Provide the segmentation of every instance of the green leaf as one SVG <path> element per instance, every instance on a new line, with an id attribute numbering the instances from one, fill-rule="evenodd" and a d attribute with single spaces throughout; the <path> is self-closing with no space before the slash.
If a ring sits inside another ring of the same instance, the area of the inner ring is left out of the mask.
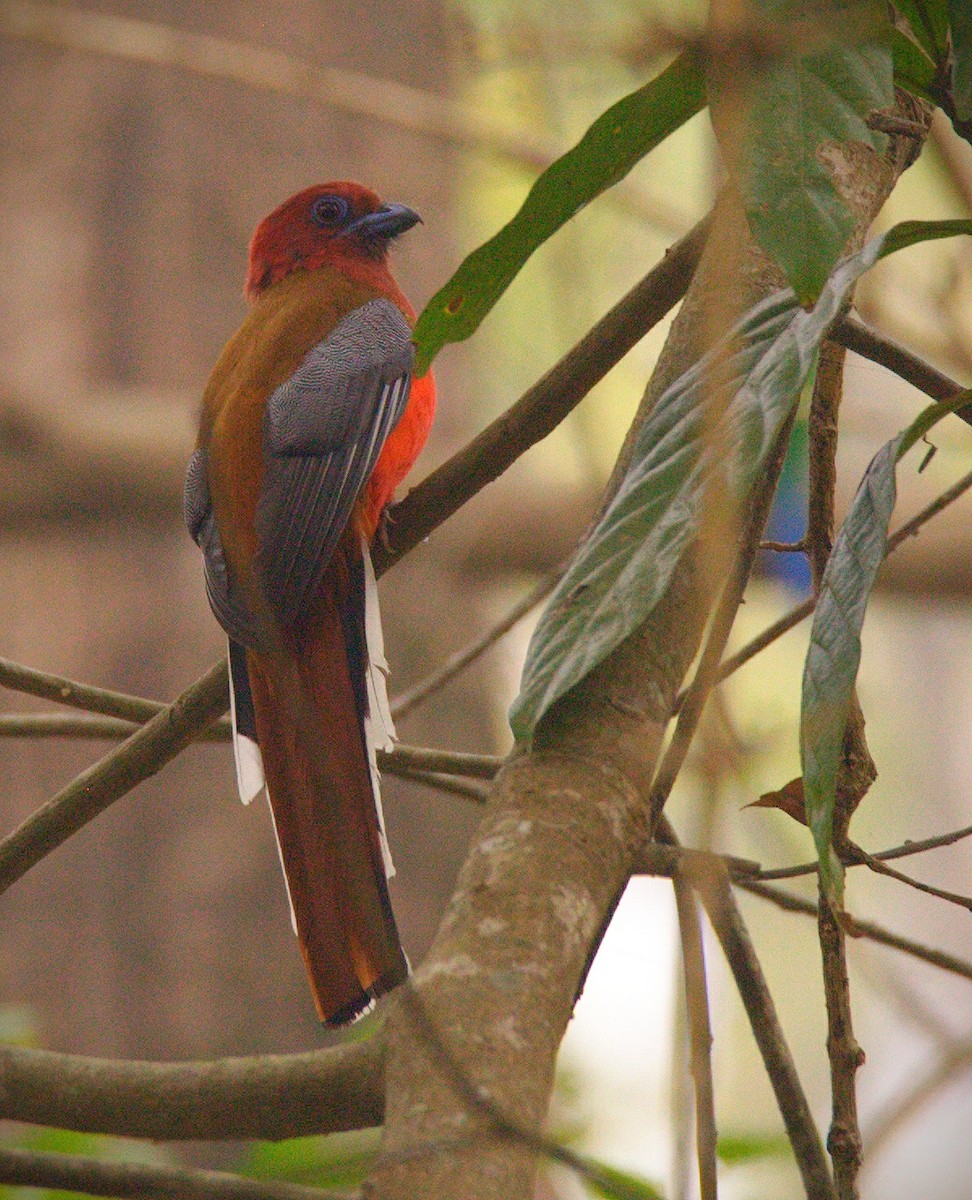
<path id="1" fill-rule="evenodd" d="M 867 605 L 879 567 L 885 558 L 888 528 L 896 497 L 896 467 L 899 460 L 935 423 L 972 399 L 972 391 L 926 408 L 910 426 L 880 449 L 867 469 L 852 506 L 836 538 L 821 583 L 803 675 L 800 739 L 806 813 L 817 851 L 822 883 L 829 900 L 839 909 L 843 903 L 843 868 L 833 851 L 832 839 L 836 780 L 841 758 L 846 722 L 861 655 L 860 635 Z"/>
<path id="2" fill-rule="evenodd" d="M 763 1134 L 751 1133 L 747 1134 L 728 1135 L 722 1134 L 718 1137 L 717 1154 L 720 1161 L 732 1165 L 772 1159 L 792 1157 L 793 1151 L 788 1137 L 784 1134 Z"/>
<path id="3" fill-rule="evenodd" d="M 934 64 L 917 44 L 899 30 L 893 29 L 891 33 L 891 46 L 895 83 L 917 97 L 933 103 L 932 87 L 936 76 L 936 69 Z"/>
<path id="4" fill-rule="evenodd" d="M 791 290 L 778 292 L 754 308 L 709 354 L 666 389 L 637 435 L 630 467 L 614 499 L 566 572 L 538 623 L 528 648 L 519 695 L 510 712 L 510 724 L 518 741 L 528 742 L 543 715 L 648 618 L 664 593 L 683 554 L 699 532 L 703 499 L 709 481 L 718 474 L 739 502 L 744 501 L 816 361 L 818 346 L 857 279 L 882 256 L 920 241 L 972 231 L 972 221 L 908 222 L 873 240 L 835 268 L 812 311 L 801 310 Z M 723 412 L 720 398 L 713 396 L 715 372 L 731 400 Z"/>
<path id="5" fill-rule="evenodd" d="M 823 159 L 828 144 L 863 143 L 883 153 L 886 136 L 868 129 L 866 119 L 872 111 L 893 105 L 892 63 L 886 9 L 876 0 L 858 0 L 842 7 L 839 19 L 834 19 L 832 6 L 793 0 L 752 0 L 752 9 L 768 20 L 770 37 L 786 38 L 790 22 L 795 23 L 790 46 L 771 46 L 764 69 L 736 70 L 714 55 L 708 79 L 714 126 L 744 199 L 752 234 L 782 267 L 801 304 L 813 304 L 846 244 L 855 220 L 835 188 Z"/>
<path id="6" fill-rule="evenodd" d="M 894 6 L 900 14 L 908 23 L 916 39 L 932 60 L 937 63 L 943 61 L 948 51 L 949 37 L 949 8 L 965 6 L 966 0 L 894 0 Z"/>
<path id="7" fill-rule="evenodd" d="M 969 0 L 948 0 L 948 10 L 950 15 L 953 58 L 952 73 L 952 94 L 957 118 L 962 121 L 972 120 L 972 5 Z"/>
<path id="8" fill-rule="evenodd" d="M 587 1176 L 581 1177 L 588 1194 L 607 1200 L 663 1200 L 663 1195 L 658 1186 L 642 1176 L 610 1166 L 592 1158 L 585 1158 L 586 1163 L 593 1168 L 597 1177 Z"/>
<path id="9" fill-rule="evenodd" d="M 258 1142 L 249 1147 L 240 1169 L 242 1174 L 250 1178 L 288 1182 L 332 1189 L 353 1189 L 359 1187 L 372 1167 L 379 1148 L 380 1129 L 368 1129 L 328 1135 L 288 1139 L 277 1142 Z"/>
<path id="10" fill-rule="evenodd" d="M 702 70 L 697 55 L 686 51 L 654 79 L 609 108 L 590 127 L 575 147 L 549 166 L 534 183 L 518 213 L 497 234 L 470 254 L 443 288 L 429 302 L 415 326 L 416 374 L 424 373 L 443 345 L 470 337 L 535 250 L 590 201 L 621 180 L 652 149 L 704 107 L 706 97 Z"/>

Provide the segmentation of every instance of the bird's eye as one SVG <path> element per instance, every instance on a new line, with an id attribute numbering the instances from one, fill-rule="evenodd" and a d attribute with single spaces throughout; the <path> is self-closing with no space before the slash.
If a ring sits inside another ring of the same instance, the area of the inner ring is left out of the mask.
<path id="1" fill-rule="evenodd" d="M 323 228 L 331 228 L 339 225 L 347 218 L 349 211 L 348 202 L 341 197 L 329 195 L 317 198 L 314 202 L 311 211 L 311 217 L 315 224 Z"/>

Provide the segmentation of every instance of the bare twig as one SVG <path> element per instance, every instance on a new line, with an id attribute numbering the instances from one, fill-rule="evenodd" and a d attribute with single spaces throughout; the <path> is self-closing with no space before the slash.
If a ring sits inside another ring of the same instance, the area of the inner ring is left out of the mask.
<path id="1" fill-rule="evenodd" d="M 834 1200 L 835 1194 L 823 1146 L 800 1082 L 757 956 L 732 894 L 727 872 L 710 870 L 691 875 L 729 964 L 772 1085 L 799 1168 L 808 1200 Z"/>
<path id="2" fill-rule="evenodd" d="M 847 865 L 851 866 L 871 860 L 886 861 L 904 857 L 951 845 L 972 835 L 972 825 L 957 830 L 918 841 L 907 841 L 899 846 L 875 853 L 866 853 L 858 847 L 853 847 L 862 857 L 856 861 L 851 861 Z M 792 867 L 761 870 L 754 877 L 764 881 L 792 878 L 813 874 L 817 871 L 819 864 L 815 861 L 800 864 Z M 907 880 L 910 884 L 915 881 Z"/>
<path id="3" fill-rule="evenodd" d="M 682 951 L 683 974 L 689 1041 L 690 1071 L 694 1085 L 696 1138 L 700 1200 L 716 1200 L 718 1194 L 716 1149 L 717 1137 L 711 1055 L 712 1035 L 709 1011 L 704 952 L 696 900 L 683 860 L 676 869 L 673 879 Z"/>
<path id="4" fill-rule="evenodd" d="M 6 889 L 41 859 L 124 794 L 152 775 L 184 749 L 200 732 L 225 711 L 227 704 L 227 673 L 225 660 L 217 664 L 172 704 L 157 714 L 122 744 L 76 778 L 0 843 L 0 892 Z"/>
<path id="5" fill-rule="evenodd" d="M 9 689 L 93 713 L 139 723 L 149 720 L 166 706 L 162 703 L 81 683 L 74 680 L 34 669 L 8 659 L 0 658 L 0 686 Z"/>
<path id="6" fill-rule="evenodd" d="M 43 739 L 52 738 L 117 741 L 126 739 L 140 728 L 141 723 L 117 718 L 84 713 L 78 714 L 52 713 L 17 713 L 0 715 L 0 738 L 29 739 Z M 200 734 L 198 740 L 225 740 L 230 733 L 212 726 Z"/>
<path id="7" fill-rule="evenodd" d="M 283 1138 L 342 1131 L 379 1125 L 383 1118 L 384 1040 L 381 1031 L 372 1039 L 306 1053 L 170 1063 L 108 1060 L 13 1047 L 0 1047 L 0 1119 L 157 1140 Z"/>
<path id="8" fill-rule="evenodd" d="M 857 1183 L 862 1157 L 862 1142 L 857 1111 L 856 1072 L 864 1063 L 864 1052 L 854 1037 L 846 955 L 845 934 L 821 886 L 818 908 L 818 929 L 822 956 L 824 991 L 828 1023 L 827 1048 L 831 1071 L 832 1119 L 826 1145 L 832 1158 L 838 1200 L 856 1200 L 859 1194 Z"/>
<path id="9" fill-rule="evenodd" d="M 888 369 L 936 401 L 947 400 L 961 390 L 961 385 L 891 338 L 871 328 L 858 318 L 847 315 L 835 323 L 829 334 L 831 339 L 855 353 Z M 955 411 L 967 423 L 972 423 L 972 405 Z"/>
<path id="10" fill-rule="evenodd" d="M 510 610 L 503 618 L 461 650 L 452 655 L 438 668 L 405 692 L 396 697 L 391 706 L 393 718 L 397 721 L 403 718 L 434 694 L 440 690 L 486 651 L 494 645 L 548 595 L 563 573 L 565 567 L 561 566 L 546 576 L 518 602 Z"/>
<path id="11" fill-rule="evenodd" d="M 784 634 L 811 615 L 815 607 L 815 598 L 810 597 L 773 623 L 739 650 L 724 660 L 719 668 L 717 680 L 721 683 Z M 972 472 L 968 472 L 899 528 L 887 541 L 886 556 L 891 554 L 902 542 L 915 535 L 923 525 L 972 488 Z M 684 689 L 675 700 L 674 711 L 679 711 L 688 693 Z"/>
<path id="12" fill-rule="evenodd" d="M 125 1162 L 112 1162 L 78 1155 L 58 1154 L 0 1147 L 0 1182 L 15 1186 L 52 1189 L 136 1200 L 338 1200 L 337 1193 L 283 1182 L 253 1180 L 224 1172 Z"/>
<path id="13" fill-rule="evenodd" d="M 489 792 L 488 785 L 444 774 L 406 769 L 400 769 L 393 771 L 396 777 L 403 780 L 422 784 L 436 790 L 465 799 L 477 804 L 486 804 Z"/>
<path id="14" fill-rule="evenodd" d="M 947 972 L 972 980 L 972 963 L 904 936 L 895 934 L 879 924 L 853 916 L 854 930 L 856 935 L 898 950 Z M 733 881 L 746 890 L 771 902 L 783 910 L 816 917 L 818 913 L 818 904 L 784 890 L 751 878 L 738 878 Z"/>

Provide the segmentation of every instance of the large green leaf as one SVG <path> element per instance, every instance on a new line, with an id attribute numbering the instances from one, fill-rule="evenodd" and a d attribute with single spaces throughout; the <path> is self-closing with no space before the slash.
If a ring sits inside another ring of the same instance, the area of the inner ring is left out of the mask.
<path id="1" fill-rule="evenodd" d="M 917 97 L 934 103 L 932 89 L 936 76 L 936 68 L 934 64 L 917 44 L 899 30 L 895 29 L 891 31 L 891 45 L 895 84 L 905 89 Z"/>
<path id="2" fill-rule="evenodd" d="M 861 656 L 860 636 L 867 604 L 886 549 L 888 528 L 896 497 L 896 467 L 899 460 L 937 421 L 970 401 L 972 392 L 964 392 L 953 399 L 927 407 L 906 430 L 884 445 L 872 460 L 836 539 L 821 583 L 803 675 L 800 741 L 806 815 L 817 849 L 822 883 L 829 898 L 838 908 L 843 906 L 843 871 L 832 845 L 836 779 L 841 759 L 845 727 Z"/>
<path id="3" fill-rule="evenodd" d="M 702 108 L 706 101 L 703 73 L 697 55 L 686 51 L 654 79 L 609 108 L 593 123 L 576 146 L 548 167 L 534 183 L 521 208 L 507 225 L 465 259 L 448 283 L 431 299 L 419 318 L 414 335 L 417 351 L 416 373 L 424 372 L 443 345 L 470 337 L 533 252 L 584 206 L 627 175 L 639 160 Z"/>
<path id="4" fill-rule="evenodd" d="M 949 39 L 949 9 L 953 4 L 957 7 L 965 5 L 967 0 L 894 0 L 894 6 L 900 14 L 908 23 L 917 42 L 936 63 L 943 61 L 948 51 Z"/>
<path id="5" fill-rule="evenodd" d="M 951 32 L 953 56 L 952 79 L 952 95 L 958 119 L 964 121 L 972 120 L 972 2 L 968 0 L 948 0 L 948 6 L 951 22 Z"/>
<path id="6" fill-rule="evenodd" d="M 741 71 L 714 55 L 707 77 L 714 125 L 740 189 L 754 237 L 779 262 L 802 305 L 814 302 L 845 246 L 853 227 L 853 217 L 836 190 L 824 162 L 827 145 L 859 142 L 883 152 L 887 138 L 867 128 L 866 119 L 872 111 L 893 105 L 892 63 L 886 7 L 878 0 L 857 0 L 840 6 L 840 16 L 835 18 L 833 4 L 798 0 L 750 0 L 750 10 L 766 20 L 769 44 L 765 62 Z"/>
<path id="7" fill-rule="evenodd" d="M 665 591 L 682 554 L 698 534 L 706 485 L 717 471 L 740 502 L 745 499 L 814 364 L 818 347 L 856 280 L 884 255 L 926 239 L 972 232 L 972 221 L 908 222 L 875 239 L 836 268 L 811 312 L 801 309 L 790 289 L 772 295 L 751 311 L 713 351 L 665 390 L 638 435 L 628 471 L 615 497 L 561 581 L 539 621 L 528 648 L 520 690 L 509 720 L 517 740 L 529 741 L 540 718 L 647 618 Z M 712 396 L 716 373 L 723 384 L 723 397 Z M 724 395 L 732 395 L 723 411 Z M 711 429 L 717 415 L 720 428 Z"/>

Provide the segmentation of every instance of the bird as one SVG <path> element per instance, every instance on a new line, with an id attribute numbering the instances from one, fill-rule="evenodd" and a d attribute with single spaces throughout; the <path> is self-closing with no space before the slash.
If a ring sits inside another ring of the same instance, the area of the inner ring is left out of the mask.
<path id="1" fill-rule="evenodd" d="M 258 224 L 252 238 L 244 290 L 249 313 L 220 355 L 203 393 L 198 437 L 185 474 L 184 515 L 190 534 L 202 550 L 207 599 L 227 635 L 236 784 L 245 804 L 266 788 L 295 928 L 319 1018 L 330 1027 L 354 1021 L 409 975 L 386 883 L 393 870 L 382 818 L 376 751 L 391 748 L 394 735 L 385 682 L 386 665 L 370 546 L 383 529 L 386 509 L 428 437 L 437 401 L 432 371 L 414 379 L 413 309 L 389 271 L 389 244 L 421 220 L 416 212 L 350 180 L 312 185 L 287 199 Z"/>

